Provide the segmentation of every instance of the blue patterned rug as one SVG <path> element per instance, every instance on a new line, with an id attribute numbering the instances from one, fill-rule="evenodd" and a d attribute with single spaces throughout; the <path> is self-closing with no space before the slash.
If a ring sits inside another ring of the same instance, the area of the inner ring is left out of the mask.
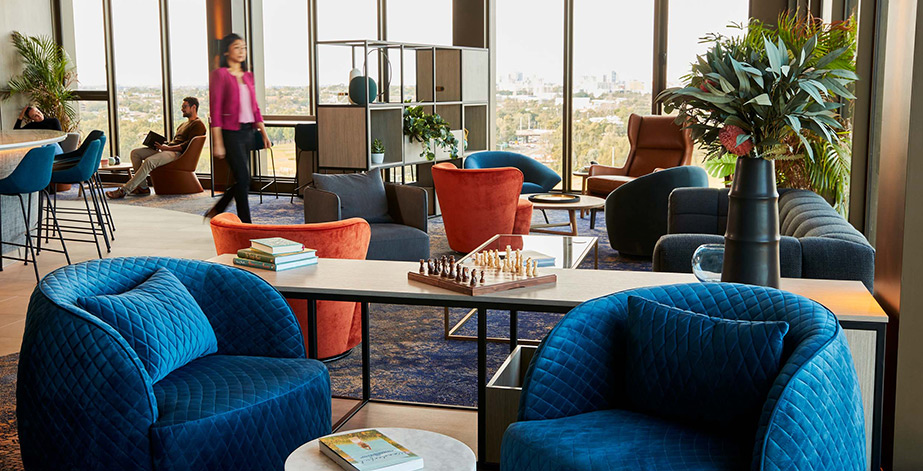
<path id="1" fill-rule="evenodd" d="M 476 342 L 443 339 L 443 308 L 399 306 L 373 304 L 371 308 L 371 346 L 372 398 L 417 402 L 474 406 L 477 398 Z M 0 470 L 21 469 L 15 423 L 15 378 L 18 355 L 0 356 Z M 251 212 L 254 223 L 303 224 L 303 202 L 298 198 L 291 204 L 288 198 L 265 196 L 261 205 L 258 196 L 251 195 Z M 604 218 L 599 214 L 596 229 L 589 229 L 589 218 L 578 219 L 578 234 L 599 237 L 599 269 L 650 271 L 650 260 L 621 257 L 608 244 Z M 196 195 L 126 197 L 112 203 L 154 207 L 203 215 L 216 201 L 206 192 Z M 360 352 L 358 346 L 351 355 L 327 365 L 330 371 L 334 396 L 359 397 L 361 384 Z M 564 315 L 558 314 L 521 312 L 519 318 L 519 334 L 521 339 L 541 339 Z M 432 256 L 454 253 L 448 247 L 441 218 L 431 218 L 429 227 Z M 509 314 L 499 311 L 488 311 L 488 336 L 508 337 Z M 488 378 L 496 371 L 508 354 L 508 345 L 490 343 L 488 347 Z M 477 328 L 476 318 L 472 318 L 458 333 L 475 336 Z M 565 222 L 566 211 L 549 211 L 550 222 Z M 468 312 L 464 309 L 451 309 L 450 318 L 452 325 Z M 593 262 L 591 254 L 578 268 L 592 270 Z M 75 199 L 76 191 L 58 193 L 58 198 Z M 535 223 L 543 222 L 541 213 L 535 213 Z"/>

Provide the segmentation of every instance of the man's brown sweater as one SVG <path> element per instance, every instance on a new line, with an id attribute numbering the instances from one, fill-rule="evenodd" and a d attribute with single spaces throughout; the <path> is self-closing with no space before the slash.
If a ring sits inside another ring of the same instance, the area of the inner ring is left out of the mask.
<path id="1" fill-rule="evenodd" d="M 180 152 L 185 152 L 193 137 L 204 136 L 206 133 L 206 128 L 204 124 L 200 119 L 197 118 L 192 120 L 188 120 L 179 125 L 173 139 L 165 145 L 180 145 L 182 148 Z"/>

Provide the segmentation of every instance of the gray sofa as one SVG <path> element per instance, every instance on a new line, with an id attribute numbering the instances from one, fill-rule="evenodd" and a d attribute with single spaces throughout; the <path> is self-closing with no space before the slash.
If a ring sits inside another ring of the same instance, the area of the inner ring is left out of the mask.
<path id="1" fill-rule="evenodd" d="M 780 189 L 779 203 L 781 240 L 780 245 L 781 277 L 848 280 L 860 280 L 871 292 L 873 287 L 875 251 L 864 235 L 853 227 L 820 196 L 808 190 Z M 722 244 L 727 221 L 728 189 L 682 188 L 671 193 L 669 205 L 668 234 L 659 239 L 654 249 L 652 270 L 666 272 L 691 272 L 691 257 L 698 246 L 708 243 Z"/>

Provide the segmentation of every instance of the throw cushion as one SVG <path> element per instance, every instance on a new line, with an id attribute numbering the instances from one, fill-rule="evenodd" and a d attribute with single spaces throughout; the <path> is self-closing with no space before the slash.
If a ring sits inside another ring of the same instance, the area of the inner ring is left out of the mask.
<path id="1" fill-rule="evenodd" d="M 380 172 L 375 171 L 365 173 L 343 174 L 314 174 L 313 177 L 316 188 L 337 194 L 339 198 L 341 218 L 346 219 L 353 217 L 363 218 L 370 223 L 388 223 L 393 221 L 388 212 L 388 203 Z"/>
<path id="2" fill-rule="evenodd" d="M 704 425 L 725 426 L 756 426 L 768 392 L 779 372 L 784 337 L 790 326 L 785 322 L 765 322 L 723 319 L 687 311 L 631 295 L 628 299 L 626 389 L 629 402 L 638 410 L 652 415 Z"/>
<path id="3" fill-rule="evenodd" d="M 217 351 L 217 340 L 209 321 L 195 300 L 182 283 L 168 269 L 160 268 L 145 281 L 129 291 L 120 294 L 82 297 L 78 301 L 86 310 L 110 325 L 124 338 L 137 354 L 148 372 L 152 382 L 157 382 L 171 372 L 195 359 Z"/>

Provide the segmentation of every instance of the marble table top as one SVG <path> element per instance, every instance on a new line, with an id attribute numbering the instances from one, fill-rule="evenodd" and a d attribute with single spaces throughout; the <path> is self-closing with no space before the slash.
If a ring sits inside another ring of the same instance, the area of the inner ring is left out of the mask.
<path id="1" fill-rule="evenodd" d="M 4 150 L 22 148 L 28 147 L 29 148 L 41 146 L 62 141 L 67 137 L 66 133 L 60 131 L 42 130 L 9 130 L 7 131 L 0 131 L 0 150 Z"/>
<path id="2" fill-rule="evenodd" d="M 438 433 L 423 430 L 402 428 L 375 428 L 375 429 L 424 459 L 424 471 L 474 471 L 476 467 L 476 456 L 470 448 L 456 439 Z M 284 466 L 284 471 L 296 471 L 319 470 L 343 471 L 339 465 L 320 451 L 317 438 L 301 446 L 292 452 L 287 459 Z M 358 429 L 336 432 L 339 434 L 371 429 Z"/>

